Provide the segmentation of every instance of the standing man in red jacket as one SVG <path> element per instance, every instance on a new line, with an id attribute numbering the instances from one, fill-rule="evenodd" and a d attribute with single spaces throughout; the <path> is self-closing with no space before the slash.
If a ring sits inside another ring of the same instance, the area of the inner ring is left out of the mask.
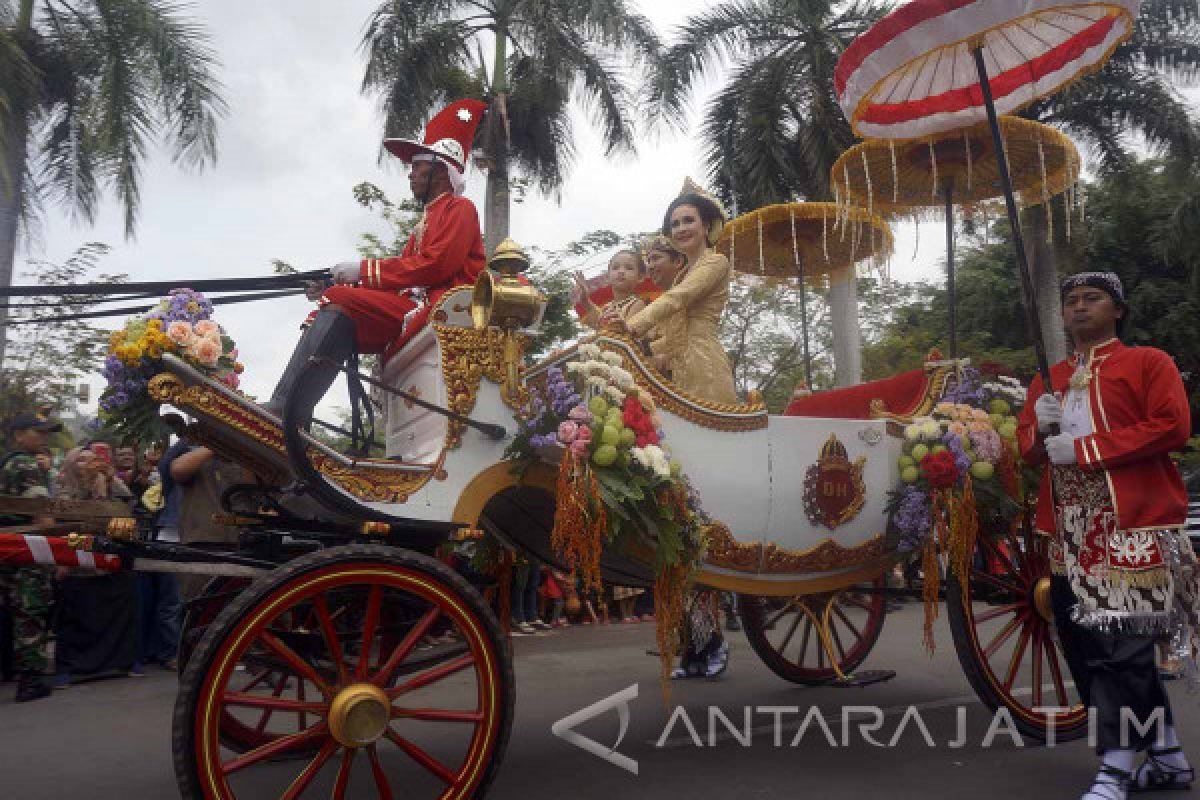
<path id="1" fill-rule="evenodd" d="M 478 213 L 472 201 L 463 196 L 467 158 L 476 130 L 488 105 L 480 101 L 468 99 L 453 103 L 429 120 L 423 142 L 404 139 L 386 139 L 383 146 L 410 166 L 409 185 L 415 199 L 424 207 L 423 213 L 401 256 L 338 263 L 332 270 L 336 285 L 324 291 L 318 300 L 318 311 L 313 315 L 266 407 L 278 415 L 311 356 L 321 355 L 341 365 L 353 353 L 381 353 L 405 331 L 405 325 L 422 322 L 429 309 L 449 288 L 473 283 L 486 264 Z M 337 375 L 336 368 L 320 367 L 321 380 L 310 382 L 311 396 L 303 400 L 302 408 L 318 401 Z"/>
<path id="2" fill-rule="evenodd" d="M 1128 312 L 1120 280 L 1114 273 L 1089 272 L 1067 277 L 1062 286 L 1063 318 L 1075 352 L 1051 369 L 1052 393 L 1044 393 L 1040 376 L 1032 381 L 1017 434 L 1024 459 L 1032 464 L 1049 462 L 1042 481 L 1036 520 L 1038 532 L 1051 538 L 1052 599 L 1059 639 L 1082 701 L 1096 714 L 1097 749 L 1104 762 L 1084 800 L 1124 800 L 1129 789 L 1185 788 L 1195 777 L 1179 742 L 1155 658 L 1155 639 L 1169 634 L 1182 656 L 1192 659 L 1196 628 L 1196 559 L 1184 530 L 1188 501 L 1181 477 L 1169 454 L 1185 446 L 1190 430 L 1190 410 L 1181 377 L 1170 355 L 1151 347 L 1127 347 L 1118 339 Z M 1136 753 L 1148 754 L 1134 772 Z"/>

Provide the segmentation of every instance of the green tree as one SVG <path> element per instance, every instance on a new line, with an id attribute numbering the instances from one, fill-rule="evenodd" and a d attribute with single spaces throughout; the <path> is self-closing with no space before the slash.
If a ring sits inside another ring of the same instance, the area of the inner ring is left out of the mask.
<path id="1" fill-rule="evenodd" d="M 50 322 L 51 318 L 74 313 L 85 313 L 93 307 L 96 298 L 89 296 L 68 295 L 30 298 L 21 302 L 13 314 L 13 334 L 4 368 L 0 373 L 0 420 L 6 420 L 19 411 L 29 411 L 37 404 L 51 404 L 60 411 L 75 410 L 79 398 L 79 387 L 88 376 L 96 373 L 104 358 L 108 332 L 82 320 Z M 62 265 L 39 261 L 32 262 L 33 271 L 27 276 L 39 285 L 67 285 L 85 282 L 121 283 L 127 276 L 117 274 L 97 274 L 99 263 L 110 248 L 100 243 L 88 243 L 77 249 Z"/>
<path id="2" fill-rule="evenodd" d="M 662 62 L 649 96 L 668 123 L 681 128 L 687 123 L 686 106 L 697 83 L 719 66 L 728 65 L 729 76 L 705 109 L 701 132 L 711 184 L 729 205 L 742 210 L 798 199 L 831 200 L 829 172 L 837 157 L 856 140 L 838 104 L 834 88 L 834 71 L 840 54 L 849 43 L 885 13 L 887 4 L 862 0 L 846 3 L 829 0 L 727 0 L 685 20 Z"/>
<path id="3" fill-rule="evenodd" d="M 538 2 L 534 0 L 385 0 L 370 17 L 362 44 L 368 56 L 362 91 L 381 97 L 387 136 L 417 136 L 431 110 L 461 96 L 490 97 L 490 112 L 483 133 L 488 171 L 485 217 L 489 253 L 509 232 L 511 165 L 543 193 L 557 196 L 574 155 L 571 100 L 578 100 L 600 131 L 607 154 L 634 151 L 633 116 L 635 93 L 630 84 L 630 73 L 659 53 L 660 43 L 650 24 L 624 0 Z"/>
<path id="4" fill-rule="evenodd" d="M 0 287 L 11 284 L 17 240 L 46 200 L 64 206 L 89 223 L 93 220 L 103 188 L 110 187 L 124 207 L 126 234 L 133 235 L 140 203 L 140 177 L 148 150 L 155 139 L 166 139 L 173 147 L 175 161 L 200 168 L 216 159 L 216 119 L 225 111 L 205 30 L 168 0 L 0 0 Z M 4 352 L 6 316 L 0 309 L 0 360 Z"/>
<path id="5" fill-rule="evenodd" d="M 1116 50 L 1106 65 L 1099 71 L 1085 77 L 1023 111 L 1021 115 L 1060 128 L 1098 157 L 1103 172 L 1119 172 L 1136 164 L 1135 144 L 1147 144 L 1158 154 L 1169 153 L 1186 164 L 1200 157 L 1200 141 L 1188 103 L 1177 87 L 1197 85 L 1200 80 L 1200 6 L 1190 0 L 1144 0 L 1132 36 Z M 1060 268 L 1079 267 L 1079 262 L 1072 262 L 1061 208 L 1055 209 L 1054 236 L 1048 234 L 1051 223 L 1043 206 L 1033 206 L 1022 215 L 1030 250 L 1031 270 L 1037 294 L 1043 333 L 1052 361 L 1065 356 L 1058 292 Z"/>

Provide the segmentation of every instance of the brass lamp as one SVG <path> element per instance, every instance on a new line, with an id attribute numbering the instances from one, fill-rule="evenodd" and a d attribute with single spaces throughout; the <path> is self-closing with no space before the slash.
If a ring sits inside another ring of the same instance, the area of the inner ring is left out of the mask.
<path id="1" fill-rule="evenodd" d="M 495 327 L 502 329 L 505 335 L 506 390 L 515 397 L 519 387 L 519 370 L 522 360 L 521 345 L 516 331 L 533 324 L 539 317 L 546 299 L 536 288 L 519 280 L 517 276 L 529 268 L 529 259 L 522 247 L 510 238 L 506 238 L 496 248 L 488 262 L 488 268 L 480 274 L 473 289 L 471 311 L 473 324 L 476 329 Z"/>

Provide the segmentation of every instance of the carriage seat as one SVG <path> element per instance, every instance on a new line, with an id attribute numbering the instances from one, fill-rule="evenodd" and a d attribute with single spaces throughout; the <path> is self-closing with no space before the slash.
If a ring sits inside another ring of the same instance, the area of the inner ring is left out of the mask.
<path id="1" fill-rule="evenodd" d="M 912 370 L 882 379 L 852 386 L 817 392 L 807 396 L 793 398 L 784 412 L 784 416 L 816 417 L 842 419 L 871 419 L 886 418 L 901 422 L 930 413 L 944 390 L 947 377 L 954 371 L 954 365 L 940 360 L 929 360 L 922 369 Z"/>

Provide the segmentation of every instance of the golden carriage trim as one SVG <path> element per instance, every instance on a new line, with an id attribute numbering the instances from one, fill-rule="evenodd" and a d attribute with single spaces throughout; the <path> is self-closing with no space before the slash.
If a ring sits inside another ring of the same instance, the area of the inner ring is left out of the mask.
<path id="1" fill-rule="evenodd" d="M 708 565 L 737 571 L 771 574 L 810 573 L 828 572 L 862 565 L 879 559 L 886 555 L 883 535 L 878 535 L 858 545 L 845 547 L 828 538 L 814 547 L 803 551 L 792 551 L 760 542 L 737 542 L 724 523 L 713 523 L 706 528 L 707 554 L 705 561 Z"/>
<path id="2" fill-rule="evenodd" d="M 927 363 L 924 368 L 928 375 L 920 400 L 915 408 L 906 413 L 894 413 L 887 410 L 885 402 L 880 398 L 872 399 L 870 403 L 870 416 L 874 419 L 882 419 L 904 425 L 910 424 L 915 418 L 930 415 L 939 398 L 943 396 L 947 382 L 956 369 L 952 366 L 944 363 L 935 364 Z"/>
<path id="3" fill-rule="evenodd" d="M 162 403 L 168 403 L 215 420 L 287 459 L 282 429 L 271 419 L 206 383 L 185 386 L 180 378 L 170 373 L 162 373 L 151 379 L 148 388 L 151 397 Z M 381 462 L 371 459 L 351 460 L 345 463 L 322 451 L 310 452 L 313 465 L 321 474 L 357 498 L 371 502 L 404 502 L 433 478 L 445 455 L 444 450 L 436 464 L 419 469 L 399 469 L 394 462 Z M 202 423 L 188 427 L 190 436 L 228 458 L 244 465 L 266 478 L 280 474 L 279 468 L 265 463 L 248 448 L 239 447 L 230 437 L 220 435 L 219 429 Z"/>
<path id="4" fill-rule="evenodd" d="M 846 523 L 858 515 L 865 503 L 866 489 L 862 474 L 866 459 L 863 455 L 853 462 L 849 460 L 845 446 L 831 433 L 821 450 L 818 460 L 806 470 L 803 486 L 803 503 L 806 515 L 813 525 L 822 525 L 832 530 Z"/>
<path id="5" fill-rule="evenodd" d="M 502 399 L 512 410 L 521 411 L 528 399 L 527 389 L 521 384 L 515 393 L 510 391 L 506 379 L 508 367 L 505 350 L 510 334 L 495 328 L 464 328 L 435 325 L 433 327 L 440 346 L 443 378 L 445 383 L 448 408 L 460 414 L 467 415 L 474 409 L 482 377 L 486 377 L 501 386 Z M 465 426 L 451 419 L 447 428 L 446 448 L 451 449 L 460 446 Z M 523 334 L 512 334 L 519 348 L 515 358 L 522 359 L 528 340 Z"/>
<path id="6" fill-rule="evenodd" d="M 629 336 L 606 330 L 602 335 L 586 340 L 600 344 L 617 345 L 613 350 L 622 356 L 622 366 L 633 375 L 637 386 L 650 394 L 656 406 L 702 427 L 720 431 L 731 432 L 765 429 L 768 425 L 767 409 L 761 401 L 737 404 L 720 404 L 699 398 L 675 386 L 650 363 L 633 355 L 638 352 L 636 342 Z M 575 351 L 573 347 L 553 355 L 536 366 L 534 372 L 540 374 L 548 367 L 562 362 Z"/>

